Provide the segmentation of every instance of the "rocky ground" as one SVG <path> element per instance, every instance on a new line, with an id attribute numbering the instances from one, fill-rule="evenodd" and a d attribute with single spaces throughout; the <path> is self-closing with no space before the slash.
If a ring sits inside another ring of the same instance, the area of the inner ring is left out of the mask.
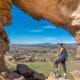
<path id="1" fill-rule="evenodd" d="M 16 68 L 16 71 L 10 72 L 11 71 L 2 72 L 0 76 L 0 80 L 45 80 L 45 76 L 41 73 L 39 73 L 31 69 L 27 66 L 23 64 L 18 64 Z"/>

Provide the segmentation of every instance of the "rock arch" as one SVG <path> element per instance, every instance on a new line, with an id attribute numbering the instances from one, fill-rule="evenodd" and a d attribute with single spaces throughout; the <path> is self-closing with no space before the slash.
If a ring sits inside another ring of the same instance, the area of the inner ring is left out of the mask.
<path id="1" fill-rule="evenodd" d="M 3 64 L 1 63 L 6 64 L 5 63 L 3 58 L 5 57 L 3 57 L 5 52 L 8 51 L 8 44 L 9 42 L 6 34 L 4 28 L 5 25 L 10 25 L 11 23 L 11 19 L 12 19 L 11 15 L 12 3 L 14 3 L 14 4 L 25 12 L 32 16 L 34 18 L 39 20 L 41 19 L 45 19 L 51 22 L 60 27 L 62 27 L 69 31 L 75 38 L 77 42 L 78 46 L 77 51 L 77 55 L 80 56 L 80 49 L 79 51 L 80 45 L 80 0 L 0 0 L 0 53 L 1 51 L 0 55 L 1 57 L 2 55 L 2 59 L 0 56 L 0 60 L 1 61 L 0 64 L 0 70 L 2 71 L 6 69 L 5 65 L 3 66 L 1 66 Z"/>

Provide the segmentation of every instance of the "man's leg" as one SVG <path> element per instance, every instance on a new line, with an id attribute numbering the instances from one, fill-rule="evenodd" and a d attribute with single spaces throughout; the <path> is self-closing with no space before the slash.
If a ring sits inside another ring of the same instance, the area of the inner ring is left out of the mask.
<path id="1" fill-rule="evenodd" d="M 66 77 L 66 62 L 65 64 L 66 60 L 64 59 L 62 63 L 63 68 L 64 72 L 63 76 Z"/>
<path id="2" fill-rule="evenodd" d="M 66 64 L 64 63 L 62 63 L 63 68 L 64 72 L 65 74 L 66 72 Z"/>
<path id="3" fill-rule="evenodd" d="M 58 73 L 58 65 L 55 61 L 54 66 L 54 72 L 57 73 Z"/>
<path id="4" fill-rule="evenodd" d="M 62 62 L 60 61 L 62 60 L 58 59 L 54 61 L 54 69 L 57 74 L 58 72 L 58 64 Z"/>

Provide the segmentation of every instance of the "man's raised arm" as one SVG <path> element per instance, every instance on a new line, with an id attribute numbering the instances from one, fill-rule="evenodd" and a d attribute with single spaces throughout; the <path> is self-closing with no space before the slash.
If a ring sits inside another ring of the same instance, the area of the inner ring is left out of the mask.
<path id="1" fill-rule="evenodd" d="M 38 7 L 37 9 L 38 5 L 36 5 L 36 0 L 13 0 L 13 2 L 14 4 L 25 12 L 32 16 L 32 17 L 37 19 L 41 19 L 41 14 L 39 9 Z"/>

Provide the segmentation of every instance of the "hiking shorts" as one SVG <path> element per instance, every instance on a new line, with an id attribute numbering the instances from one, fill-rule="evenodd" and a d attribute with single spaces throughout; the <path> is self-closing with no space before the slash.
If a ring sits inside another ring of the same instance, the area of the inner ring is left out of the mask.
<path id="1" fill-rule="evenodd" d="M 56 59 L 54 62 L 57 64 L 61 63 L 65 63 L 66 59 L 64 58 L 58 58 L 60 59 Z"/>

